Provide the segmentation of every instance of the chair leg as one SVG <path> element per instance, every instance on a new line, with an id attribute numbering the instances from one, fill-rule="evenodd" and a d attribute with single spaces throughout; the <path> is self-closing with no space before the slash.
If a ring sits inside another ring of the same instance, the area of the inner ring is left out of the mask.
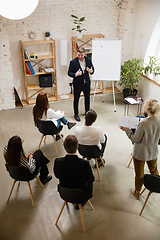
<path id="1" fill-rule="evenodd" d="M 101 181 L 100 172 L 99 174 L 99 169 L 98 165 L 97 158 L 95 158 L 95 161 L 98 174 L 99 179 L 99 183 Z"/>
<path id="2" fill-rule="evenodd" d="M 56 152 L 57 158 L 58 156 L 58 152 L 56 142 L 55 136 L 53 135 L 54 143 Z"/>
<path id="3" fill-rule="evenodd" d="M 30 184 L 30 182 L 28 180 L 28 184 L 30 192 L 32 203 L 33 207 L 35 207 L 33 196 Z"/>
<path id="4" fill-rule="evenodd" d="M 145 186 L 144 188 L 141 192 L 140 194 L 141 196 L 146 189 Z"/>
<path id="5" fill-rule="evenodd" d="M 104 161 L 103 160 L 101 156 L 100 155 L 101 162 L 103 165 L 104 168 L 105 166 Z"/>
<path id="6" fill-rule="evenodd" d="M 39 150 L 44 136 L 44 134 L 43 134 L 40 141 L 38 148 L 38 150 Z"/>
<path id="7" fill-rule="evenodd" d="M 81 204 L 79 204 L 79 208 L 81 217 L 82 225 L 84 233 L 86 232 L 84 220 L 83 215 Z"/>
<path id="8" fill-rule="evenodd" d="M 143 206 L 139 215 L 141 216 L 142 213 L 148 200 L 150 195 L 151 195 L 152 192 L 150 191 L 148 194 L 148 195 Z"/>
<path id="9" fill-rule="evenodd" d="M 46 135 L 44 138 L 44 143 L 46 140 Z"/>
<path id="10" fill-rule="evenodd" d="M 65 205 L 66 205 L 67 202 L 65 200 L 62 206 L 61 210 L 55 223 L 56 226 L 61 215 Z"/>
<path id="11" fill-rule="evenodd" d="M 7 202 L 8 203 L 13 190 L 14 186 L 16 182 L 16 180 L 14 180 L 13 184 L 8 197 Z"/>
<path id="12" fill-rule="evenodd" d="M 62 141 L 63 143 L 64 141 L 60 133 L 58 133 Z"/>
<path id="13" fill-rule="evenodd" d="M 36 177 L 37 180 L 44 189 L 44 186 L 38 177 Z"/>
<path id="14" fill-rule="evenodd" d="M 127 168 L 129 168 L 131 163 L 133 159 L 133 156 L 132 156 L 128 165 Z"/>
<path id="15" fill-rule="evenodd" d="M 88 200 L 89 205 L 91 206 L 92 210 L 94 210 L 94 208 L 90 201 Z"/>

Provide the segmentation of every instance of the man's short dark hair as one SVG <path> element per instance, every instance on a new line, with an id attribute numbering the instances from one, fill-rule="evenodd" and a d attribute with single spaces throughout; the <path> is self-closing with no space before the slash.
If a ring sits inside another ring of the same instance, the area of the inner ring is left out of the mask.
<path id="1" fill-rule="evenodd" d="M 88 126 L 92 125 L 93 121 L 94 123 L 97 118 L 97 113 L 93 110 L 89 110 L 86 114 L 85 120 L 85 124 Z"/>
<path id="2" fill-rule="evenodd" d="M 78 147 L 78 142 L 77 138 L 73 135 L 69 135 L 65 138 L 64 143 L 65 144 L 63 144 L 65 149 L 67 152 L 68 153 L 75 153 Z"/>
<path id="3" fill-rule="evenodd" d="M 77 50 L 77 52 L 81 53 L 85 53 L 85 48 L 83 47 L 78 47 Z"/>

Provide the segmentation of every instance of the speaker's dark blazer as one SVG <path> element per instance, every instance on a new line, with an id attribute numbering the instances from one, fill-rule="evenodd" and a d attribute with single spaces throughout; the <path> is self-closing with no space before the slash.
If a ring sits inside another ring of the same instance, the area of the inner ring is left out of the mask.
<path id="1" fill-rule="evenodd" d="M 85 73 L 80 76 L 76 77 L 75 78 L 75 73 L 80 69 L 82 71 L 78 58 L 78 57 L 70 61 L 70 63 L 68 71 L 68 76 L 72 77 L 73 79 L 74 77 L 73 82 L 73 86 L 75 87 L 79 87 L 83 86 L 84 80 L 84 79 L 86 80 L 86 84 L 89 85 L 90 85 L 90 81 L 89 74 L 87 70 L 85 70 Z M 86 68 L 91 68 L 91 66 L 93 71 L 92 75 L 94 72 L 94 68 L 92 62 L 90 58 L 85 56 Z"/>
<path id="2" fill-rule="evenodd" d="M 69 154 L 64 157 L 58 158 L 55 159 L 54 168 L 54 173 L 57 179 L 58 177 L 60 184 L 61 185 L 64 187 L 73 188 L 79 188 L 85 193 L 89 192 L 88 191 L 88 185 L 92 184 L 94 182 L 94 178 L 89 161 L 81 159 L 76 155 L 69 155 Z"/>

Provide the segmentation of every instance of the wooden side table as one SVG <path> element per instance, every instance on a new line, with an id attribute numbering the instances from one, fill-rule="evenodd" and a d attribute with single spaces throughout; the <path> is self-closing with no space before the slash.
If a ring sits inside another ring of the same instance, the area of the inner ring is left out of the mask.
<path id="1" fill-rule="evenodd" d="M 125 106 L 124 111 L 124 116 L 127 115 L 129 115 L 129 106 L 132 105 L 137 105 L 137 115 L 140 115 L 141 113 L 143 101 L 144 100 L 140 97 L 133 96 L 129 96 L 129 97 L 124 98 L 124 102 Z"/>

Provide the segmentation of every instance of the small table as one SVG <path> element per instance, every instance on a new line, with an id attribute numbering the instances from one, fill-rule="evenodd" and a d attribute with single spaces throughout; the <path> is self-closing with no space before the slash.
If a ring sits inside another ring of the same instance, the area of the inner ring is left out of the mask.
<path id="1" fill-rule="evenodd" d="M 143 99 L 140 97 L 132 96 L 131 96 L 124 98 L 125 107 L 124 110 L 124 117 L 126 114 L 126 112 L 128 116 L 129 114 L 129 106 L 132 105 L 136 105 L 138 106 L 137 111 L 137 115 L 140 115 L 141 113 L 142 106 L 143 102 Z"/>

